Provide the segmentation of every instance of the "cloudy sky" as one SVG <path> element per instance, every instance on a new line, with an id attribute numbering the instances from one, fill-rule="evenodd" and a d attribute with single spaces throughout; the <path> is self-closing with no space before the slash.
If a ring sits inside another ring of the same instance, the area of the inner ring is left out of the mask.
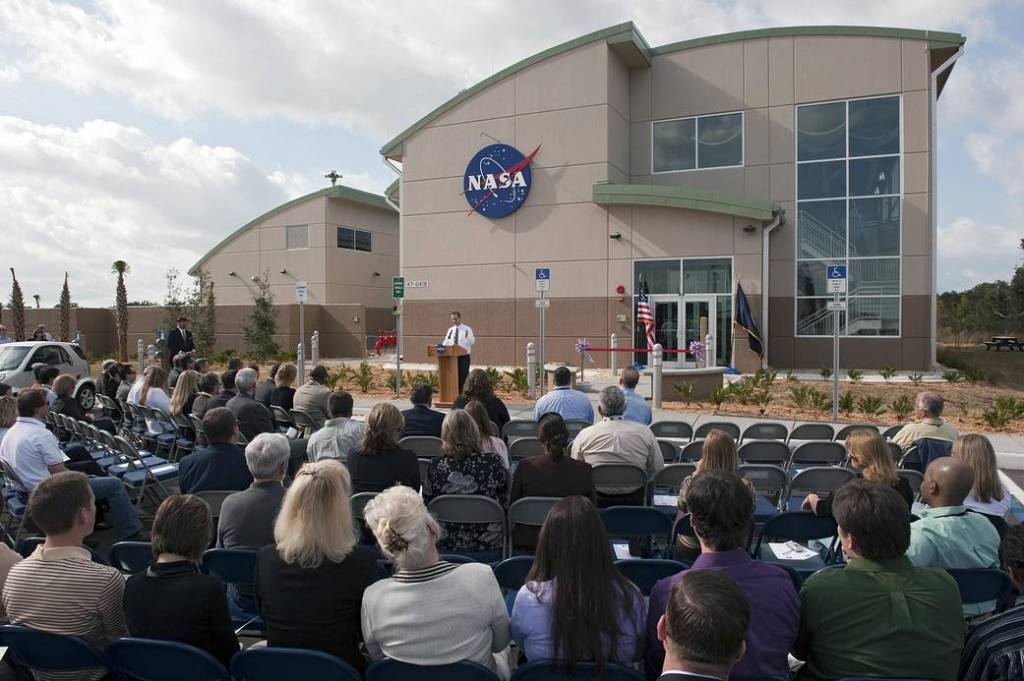
<path id="1" fill-rule="evenodd" d="M 1024 254 L 1018 247 L 1024 213 L 1024 55 L 1018 34 L 1024 26 L 1024 0 L 839 0 L 597 0 L 492 2 L 397 0 L 1 0 L 0 21 L 0 267 L 16 267 L 27 296 L 40 294 L 44 305 L 55 304 L 64 270 L 71 272 L 74 296 L 83 304 L 109 305 L 112 297 L 111 261 L 121 258 L 132 264 L 129 292 L 131 299 L 162 300 L 166 267 L 186 268 L 219 239 L 256 215 L 286 200 L 325 186 L 322 173 L 337 168 L 348 185 L 379 192 L 395 178 L 377 155 L 381 144 L 457 91 L 538 50 L 631 18 L 652 45 L 728 31 L 799 24 L 882 25 L 957 31 L 968 35 L 967 49 L 940 101 L 939 239 L 941 291 L 1008 276 Z M 7 291 L 8 276 L 0 276 L 0 291 Z"/>

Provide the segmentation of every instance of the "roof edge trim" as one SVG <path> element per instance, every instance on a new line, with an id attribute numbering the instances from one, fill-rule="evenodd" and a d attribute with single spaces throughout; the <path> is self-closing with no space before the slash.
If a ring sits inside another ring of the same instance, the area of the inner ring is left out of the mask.
<path id="1" fill-rule="evenodd" d="M 776 208 L 771 201 L 717 192 L 661 185 L 622 184 L 599 182 L 593 185 L 593 202 L 602 205 L 635 205 L 687 209 L 724 214 L 758 220 L 771 220 Z"/>

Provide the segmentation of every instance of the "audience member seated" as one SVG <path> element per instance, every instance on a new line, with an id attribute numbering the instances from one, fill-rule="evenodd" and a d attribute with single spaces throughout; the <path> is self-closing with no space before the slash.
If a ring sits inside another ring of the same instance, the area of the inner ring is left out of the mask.
<path id="1" fill-rule="evenodd" d="M 401 412 L 405 423 L 401 436 L 431 436 L 440 438 L 442 425 L 445 414 L 431 409 L 433 389 L 428 383 L 417 383 L 411 388 L 410 397 L 412 408 Z"/>
<path id="2" fill-rule="evenodd" d="M 293 408 L 304 412 L 309 415 L 316 425 L 318 429 L 322 427 L 327 419 L 331 418 L 328 403 L 331 392 L 322 384 L 326 381 L 328 374 L 326 368 L 321 365 L 312 367 L 309 380 L 295 391 L 293 398 Z"/>
<path id="3" fill-rule="evenodd" d="M 217 525 L 217 545 L 226 548 L 258 548 L 274 542 L 273 526 L 284 496 L 283 481 L 287 470 L 290 451 L 287 437 L 276 433 L 265 433 L 258 436 L 245 447 L 245 460 L 253 481 L 248 488 L 230 495 L 223 501 Z"/>
<path id="4" fill-rule="evenodd" d="M 858 476 L 866 480 L 891 487 L 903 498 L 909 514 L 914 498 L 914 493 L 908 481 L 899 475 L 889 445 L 876 429 L 857 429 L 850 433 L 845 442 L 851 464 L 857 471 Z M 811 510 L 818 516 L 831 516 L 832 494 L 822 498 L 811 492 L 802 503 L 802 510 Z"/>
<path id="5" fill-rule="evenodd" d="M 562 499 L 551 508 L 542 527 L 534 561 L 525 583 L 516 596 L 511 619 L 512 636 L 529 661 L 552 660 L 572 675 L 578 662 L 594 660 L 599 668 L 608 662 L 630 665 L 641 658 L 646 609 L 642 593 L 618 571 L 609 548 L 609 540 L 595 505 L 583 496 L 571 496 Z"/>
<path id="6" fill-rule="evenodd" d="M 475 400 L 471 400 L 466 404 L 465 409 L 475 422 L 481 435 L 481 452 L 498 454 L 507 470 L 509 467 L 508 447 L 496 431 L 482 402 Z"/>
<path id="7" fill-rule="evenodd" d="M 620 372 L 619 385 L 626 397 L 626 409 L 623 415 L 624 419 L 648 426 L 652 423 L 652 411 L 646 400 L 635 391 L 641 375 L 635 368 L 627 367 Z"/>
<path id="8" fill-rule="evenodd" d="M 244 365 L 242 359 L 238 357 L 233 357 L 228 360 L 227 370 L 229 371 L 236 372 L 243 368 Z"/>
<path id="9" fill-rule="evenodd" d="M 137 373 L 133 365 L 127 363 L 118 365 L 118 376 L 120 383 L 117 385 L 116 392 L 112 397 L 120 403 L 128 402 L 128 396 L 131 389 L 138 379 Z"/>
<path id="10" fill-rule="evenodd" d="M 170 400 L 164 388 L 166 384 L 167 372 L 159 366 L 150 366 L 144 376 L 143 383 L 138 396 L 138 404 L 158 410 L 166 414 L 170 414 Z M 150 434 L 160 434 L 165 432 L 165 428 L 159 420 L 146 418 L 147 429 Z"/>
<path id="11" fill-rule="evenodd" d="M 277 431 L 274 419 L 267 407 L 254 399 L 256 384 L 258 378 L 256 372 L 250 367 L 237 372 L 235 379 L 236 395 L 228 401 L 226 407 L 235 415 L 239 430 L 249 442 L 261 433 L 271 433 Z"/>
<path id="12" fill-rule="evenodd" d="M 558 414 L 550 413 L 542 418 L 539 424 L 538 438 L 544 448 L 544 455 L 528 457 L 519 461 L 514 474 L 510 494 L 510 503 L 524 497 L 565 497 L 573 495 L 584 496 L 596 503 L 591 464 L 570 458 L 565 451 L 568 441 L 568 432 L 563 419 Z M 512 545 L 515 550 L 530 553 L 534 552 L 541 529 L 533 526 L 517 525 L 512 528 Z"/>
<path id="13" fill-rule="evenodd" d="M 751 618 L 750 607 L 739 586 L 725 573 L 713 570 L 688 571 L 671 592 L 666 612 L 657 623 L 657 634 L 666 652 L 663 669 L 658 681 L 720 681 L 729 678 L 737 662 L 745 657 L 745 639 Z M 787 672 L 780 678 L 788 678 Z"/>
<path id="14" fill-rule="evenodd" d="M 490 567 L 481 563 L 455 564 L 441 561 L 436 546 L 440 532 L 437 522 L 426 509 L 420 495 L 408 487 L 396 486 L 388 489 L 370 501 L 365 508 L 365 521 L 375 536 L 383 554 L 396 565 L 394 575 L 369 587 L 364 594 L 362 606 L 362 632 L 371 660 L 390 658 L 417 665 L 441 665 L 468 659 L 497 672 L 503 668 L 494 656 L 505 649 L 510 641 L 508 615 L 499 586 Z"/>
<path id="15" fill-rule="evenodd" d="M 313 649 L 338 656 L 362 673 L 366 665 L 359 650 L 361 605 L 365 589 L 375 581 L 378 571 L 374 552 L 357 545 L 350 504 L 350 482 L 347 468 L 336 460 L 326 460 L 304 465 L 287 491 L 273 530 L 276 544 L 262 547 L 258 555 L 255 586 L 259 610 L 266 624 L 268 646 Z"/>
<path id="16" fill-rule="evenodd" d="M 1 444 L 5 435 L 16 422 L 18 417 L 17 402 L 17 398 L 11 395 L 7 395 L 0 397 L 0 442 Z"/>
<path id="17" fill-rule="evenodd" d="M 3 587 L 3 603 L 11 623 L 55 634 L 78 636 L 102 649 L 115 640 L 128 634 L 122 603 L 126 581 L 116 569 L 93 561 L 91 552 L 81 544 L 93 531 L 95 516 L 95 499 L 86 475 L 76 472 L 61 472 L 40 482 L 29 497 L 28 513 L 36 525 L 46 536 L 44 543 L 36 548 L 32 555 L 12 566 Z M 106 669 L 99 668 L 63 676 L 41 676 L 37 678 L 66 678 L 78 681 L 94 681 L 106 675 Z"/>
<path id="18" fill-rule="evenodd" d="M 351 476 L 353 493 L 372 492 L 381 492 L 395 485 L 403 485 L 418 491 L 421 485 L 419 464 L 416 454 L 399 446 L 399 437 L 404 424 L 401 414 L 393 404 L 382 402 L 374 405 L 367 416 L 365 432 L 355 452 L 348 457 L 348 466 Z"/>
<path id="19" fill-rule="evenodd" d="M 17 403 L 19 417 L 13 427 L 4 435 L 0 448 L 0 457 L 15 473 L 18 481 L 9 481 L 22 496 L 30 494 L 40 483 L 54 475 L 69 470 L 65 464 L 66 456 L 60 449 L 56 437 L 45 427 L 45 417 L 48 410 L 45 394 L 41 390 L 27 389 L 18 394 Z M 96 498 L 105 501 L 109 508 L 108 516 L 114 524 L 114 539 L 145 539 L 140 520 L 122 482 L 118 478 L 105 477 L 85 478 Z"/>
<path id="20" fill-rule="evenodd" d="M 579 420 L 594 423 L 594 414 L 589 397 L 584 393 L 572 387 L 573 374 L 571 370 L 566 367 L 558 367 L 554 372 L 553 376 L 555 387 L 540 398 L 536 403 L 534 411 L 534 419 L 539 420 L 545 413 L 556 413 L 566 420 Z"/>
<path id="21" fill-rule="evenodd" d="M 201 375 L 198 385 L 200 391 L 193 402 L 191 414 L 196 417 L 202 419 L 210 404 L 213 398 L 221 392 L 221 377 L 215 372 L 209 372 Z"/>
<path id="22" fill-rule="evenodd" d="M 491 498 L 505 507 L 508 484 L 508 474 L 498 455 L 480 452 L 480 434 L 473 419 L 462 408 L 451 412 L 445 417 L 442 429 L 442 456 L 431 459 L 427 474 L 431 492 L 429 500 L 437 496 L 450 494 L 479 495 Z M 493 524 L 446 523 L 444 536 L 441 541 L 441 549 L 443 553 L 482 552 L 501 549 L 504 541 L 502 525 Z"/>
<path id="23" fill-rule="evenodd" d="M 1005 520 L 1009 512 L 1012 499 L 1011 495 L 1001 481 L 994 448 L 988 438 L 979 434 L 966 434 L 957 438 L 952 449 L 952 457 L 967 462 L 974 474 L 974 486 L 964 502 L 965 507 L 977 513 L 985 515 L 1003 533 L 1006 528 Z"/>
<path id="24" fill-rule="evenodd" d="M 60 372 L 57 367 L 47 364 L 39 364 L 34 366 L 33 371 L 35 382 L 31 388 L 43 390 L 47 397 L 48 403 L 52 407 L 56 401 L 57 397 L 52 388 L 52 383 L 56 379 Z"/>
<path id="25" fill-rule="evenodd" d="M 501 400 L 495 394 L 489 378 L 483 369 L 472 369 L 467 377 L 462 393 L 455 399 L 452 409 L 463 409 L 470 400 L 477 400 L 483 403 L 491 420 L 498 426 L 500 431 L 510 419 L 507 408 Z"/>
<path id="26" fill-rule="evenodd" d="M 274 362 L 270 368 L 269 377 L 260 382 L 256 390 L 255 399 L 268 408 L 272 405 L 271 398 L 273 392 L 276 385 L 276 377 L 282 363 Z"/>
<path id="27" fill-rule="evenodd" d="M 0 542 L 0 592 L 1 592 L 9 574 L 10 568 L 23 559 L 21 555 L 9 547 L 6 543 Z M 0 598 L 0 624 L 8 624 L 9 622 L 6 612 L 3 606 L 2 598 Z M 6 503 L 1 495 L 0 498 L 0 514 L 4 511 Z"/>
<path id="28" fill-rule="evenodd" d="M 351 395 L 344 391 L 337 391 L 330 394 L 326 404 L 330 417 L 309 439 L 307 447 L 307 456 L 310 461 L 318 461 L 324 459 L 333 459 L 345 463 L 358 448 L 365 431 L 363 423 L 352 420 L 354 401 Z"/>
<path id="29" fill-rule="evenodd" d="M 201 375 L 205 374 L 209 369 L 209 361 L 205 358 L 200 357 L 195 359 L 193 366 L 194 370 Z"/>
<path id="30" fill-rule="evenodd" d="M 974 484 L 974 475 L 969 465 L 962 460 L 951 457 L 943 457 L 934 461 L 926 470 L 921 488 L 921 499 L 929 507 L 920 512 L 920 519 L 911 524 L 910 543 L 905 555 L 917 567 L 956 568 L 989 568 L 998 566 L 999 533 L 983 515 L 968 510 L 963 504 Z"/>
<path id="31" fill-rule="evenodd" d="M 296 392 L 294 386 L 297 376 L 297 368 L 295 364 L 289 362 L 282 365 L 278 368 L 275 379 L 275 386 L 271 394 L 270 400 L 270 404 L 281 408 L 287 411 L 291 411 L 294 407 L 294 396 Z"/>
<path id="32" fill-rule="evenodd" d="M 659 633 L 658 624 L 670 601 L 673 588 L 688 574 L 701 571 L 719 571 L 733 579 L 750 603 L 750 626 L 747 633 L 745 651 L 733 670 L 736 677 L 789 677 L 788 655 L 796 638 L 800 620 L 800 601 L 789 575 L 780 567 L 751 559 L 745 548 L 753 515 L 749 484 L 733 472 L 724 470 L 709 470 L 694 478 L 687 488 L 685 503 L 690 515 L 690 522 L 700 544 L 700 552 L 690 569 L 658 582 L 650 593 L 645 660 L 648 679 L 654 679 L 662 667 L 665 652 Z"/>
<path id="33" fill-rule="evenodd" d="M 918 394 L 915 398 L 915 422 L 909 423 L 901 428 L 892 439 L 905 453 L 914 443 L 923 438 L 931 438 L 952 441 L 956 440 L 959 434 L 955 426 L 951 423 L 945 422 L 941 417 L 944 407 L 944 401 L 940 394 L 930 391 L 925 391 Z"/>
<path id="34" fill-rule="evenodd" d="M 173 365 L 168 377 L 168 385 L 171 390 L 175 388 L 178 380 L 183 372 L 194 370 L 195 360 L 191 354 L 183 353 L 179 353 L 173 360 Z"/>
<path id="35" fill-rule="evenodd" d="M 237 374 L 237 370 L 228 369 L 221 374 L 220 379 L 220 391 L 212 396 L 212 398 L 207 401 L 205 409 L 207 411 L 214 408 L 219 408 L 226 407 L 227 403 L 237 395 L 235 381 Z"/>
<path id="36" fill-rule="evenodd" d="M 110 391 L 111 371 L 117 367 L 117 361 L 113 359 L 106 359 L 101 363 L 99 375 L 95 381 L 96 394 L 107 395 Z"/>
<path id="37" fill-rule="evenodd" d="M 202 422 L 208 445 L 180 459 L 178 483 L 182 493 L 193 493 L 210 490 L 246 490 L 253 481 L 247 466 L 244 451 L 236 442 L 239 434 L 238 425 L 234 415 L 228 408 L 216 408 L 207 410 Z"/>
<path id="38" fill-rule="evenodd" d="M 665 466 L 660 447 L 650 428 L 635 422 L 622 419 L 627 404 L 622 390 L 614 385 L 601 390 L 598 411 L 602 418 L 599 422 L 582 430 L 572 443 L 572 457 L 595 466 L 601 464 L 630 464 L 645 470 L 649 481 Z M 597 488 L 599 505 L 603 507 L 615 505 L 642 505 L 645 499 L 646 487 L 604 486 Z"/>
<path id="39" fill-rule="evenodd" d="M 137 637 L 173 641 L 193 646 L 209 653 L 227 667 L 239 647 L 229 611 L 223 583 L 216 576 L 201 574 L 196 563 L 212 540 L 213 524 L 210 507 L 201 498 L 191 495 L 173 495 L 163 500 L 156 513 L 152 530 L 152 544 L 155 561 L 148 569 L 129 578 L 124 588 L 124 609 L 130 635 Z"/>
<path id="40" fill-rule="evenodd" d="M 193 412 L 195 402 L 199 394 L 199 382 L 200 376 L 195 370 L 186 370 L 179 376 L 172 393 L 169 413 L 173 416 L 187 416 Z"/>
<path id="41" fill-rule="evenodd" d="M 1024 678 L 1024 656 L 1024 606 L 1015 598 L 1007 604 L 1015 606 L 971 628 L 961 658 L 960 681 L 998 681 Z M 1013 596 L 1020 594 L 1024 589 L 1024 526 L 1016 525 L 1008 529 L 1000 544 L 1000 561 L 1014 585 Z"/>
<path id="42" fill-rule="evenodd" d="M 61 374 L 53 382 L 53 389 L 58 398 L 51 407 L 51 411 L 62 414 L 76 420 L 89 422 L 109 432 L 115 432 L 115 426 L 109 418 L 103 417 L 95 418 L 93 414 L 85 411 L 74 394 L 77 382 L 76 378 L 68 374 Z"/>
<path id="43" fill-rule="evenodd" d="M 676 520 L 689 512 L 686 501 L 686 496 L 693 481 L 702 474 L 711 471 L 722 471 L 738 475 L 739 459 L 735 442 L 728 434 L 721 430 L 713 429 L 707 434 L 702 445 L 701 459 L 696 464 L 695 472 L 685 478 L 680 486 L 677 501 L 678 510 Z M 676 551 L 690 559 L 701 553 L 701 546 L 696 537 L 678 535 Z M 756 505 L 757 493 L 752 484 L 745 478 L 741 479 L 751 499 L 751 509 Z"/>
<path id="44" fill-rule="evenodd" d="M 798 671 L 797 681 L 819 681 L 848 677 L 925 678 L 937 681 L 955 681 L 964 639 L 964 624 L 957 584 L 946 571 L 916 567 L 905 554 L 910 543 L 911 528 L 903 499 L 893 488 L 858 478 L 845 484 L 835 493 L 832 505 L 839 539 L 848 564 L 840 569 L 823 570 L 806 579 L 801 590 L 801 623 L 793 654 L 807 663 Z"/>

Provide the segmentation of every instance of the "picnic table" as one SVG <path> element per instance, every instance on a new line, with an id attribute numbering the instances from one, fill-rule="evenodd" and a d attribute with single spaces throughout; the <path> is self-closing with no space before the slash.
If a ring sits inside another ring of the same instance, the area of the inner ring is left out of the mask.
<path id="1" fill-rule="evenodd" d="M 1024 340 L 1013 336 L 994 336 L 984 343 L 986 350 L 993 349 L 998 351 L 1005 347 L 1012 351 L 1015 350 L 1024 351 Z"/>

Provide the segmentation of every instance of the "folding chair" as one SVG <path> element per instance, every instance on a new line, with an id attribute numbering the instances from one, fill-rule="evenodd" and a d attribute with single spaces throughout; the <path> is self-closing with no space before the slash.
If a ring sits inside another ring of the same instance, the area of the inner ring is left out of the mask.
<path id="1" fill-rule="evenodd" d="M 169 495 L 164 483 L 178 479 L 178 467 L 176 463 L 164 462 L 151 467 L 146 458 L 141 455 L 134 445 L 124 438 L 119 436 L 115 438 L 121 452 L 130 462 L 134 460 L 134 468 L 125 472 L 120 478 L 129 490 L 136 490 L 135 501 L 137 510 L 140 510 L 148 490 L 153 497 L 156 506 Z"/>
<path id="2" fill-rule="evenodd" d="M 919 498 L 921 488 L 923 481 L 923 474 L 918 471 L 910 469 L 898 469 L 897 472 L 899 476 L 907 480 L 914 494 L 915 499 Z"/>
<path id="3" fill-rule="evenodd" d="M 678 463 L 667 465 L 655 474 L 653 485 L 654 494 L 653 505 L 657 507 L 663 507 L 667 505 L 657 503 L 657 496 L 673 496 L 673 501 L 669 505 L 672 509 L 676 509 L 676 498 L 678 497 L 679 489 L 685 479 L 693 474 L 696 470 L 696 465 L 691 463 Z"/>
<path id="4" fill-rule="evenodd" d="M 271 408 L 272 415 L 279 432 L 285 433 L 291 428 L 295 428 L 295 424 L 289 412 L 282 407 L 274 405 Z"/>
<path id="5" fill-rule="evenodd" d="M 499 677 L 491 670 L 479 664 L 467 660 L 445 665 L 427 666 L 414 665 L 390 659 L 383 659 L 370 664 L 366 674 L 366 681 L 498 681 Z"/>
<path id="6" fill-rule="evenodd" d="M 293 409 L 288 412 L 294 425 L 299 432 L 299 437 L 306 438 L 318 429 L 317 423 L 308 413 L 302 410 Z"/>
<path id="7" fill-rule="evenodd" d="M 364 492 L 355 494 L 350 497 L 350 503 L 352 510 L 353 518 L 362 521 L 366 515 L 364 513 L 366 505 L 379 494 L 375 492 Z"/>
<path id="8" fill-rule="evenodd" d="M 895 425 L 888 428 L 883 432 L 883 437 L 887 440 L 892 440 L 899 432 L 903 428 L 903 424 L 898 424 L 900 425 Z"/>
<path id="9" fill-rule="evenodd" d="M 225 499 L 230 495 L 235 493 L 235 490 L 204 490 L 206 491 L 194 492 L 193 494 L 204 500 L 210 508 L 212 517 L 215 523 L 219 518 L 222 505 Z"/>
<path id="10" fill-rule="evenodd" d="M 503 559 L 507 536 L 505 511 L 498 502 L 490 498 L 478 495 L 442 495 L 433 499 L 428 505 L 428 509 L 442 525 L 447 523 L 499 525 L 501 534 L 500 541 L 495 543 L 497 548 L 485 551 L 457 551 L 462 555 L 484 562 L 492 562 Z"/>
<path id="11" fill-rule="evenodd" d="M 789 431 L 784 424 L 769 422 L 753 424 L 744 429 L 742 434 L 740 440 L 744 442 L 748 440 L 778 440 L 784 442 L 788 439 Z"/>
<path id="12" fill-rule="evenodd" d="M 183 414 L 179 414 L 171 417 L 176 429 L 174 445 L 174 449 L 172 453 L 171 460 L 176 461 L 181 458 L 181 452 L 185 452 L 185 456 L 195 450 L 197 438 L 190 417 Z"/>
<path id="13" fill-rule="evenodd" d="M 509 455 L 510 463 L 520 461 L 535 456 L 541 456 L 545 454 L 544 447 L 536 437 L 523 436 L 516 439 L 509 444 Z"/>
<path id="14" fill-rule="evenodd" d="M 531 555 L 511 556 L 492 566 L 497 581 L 503 593 L 509 617 L 511 615 L 516 596 L 523 585 L 533 565 L 534 557 Z"/>
<path id="15" fill-rule="evenodd" d="M 778 466 L 763 464 L 742 464 L 738 470 L 738 475 L 750 481 L 758 495 L 754 513 L 754 520 L 759 523 L 763 522 L 775 514 L 783 497 L 789 481 L 787 473 Z"/>
<path id="16" fill-rule="evenodd" d="M 952 446 L 953 442 L 936 438 L 922 438 L 915 441 L 913 446 L 919 460 L 919 469 L 923 473 L 934 459 L 951 455 Z M 910 468 L 905 459 L 900 465 L 901 468 Z"/>
<path id="17" fill-rule="evenodd" d="M 358 671 L 340 658 L 317 650 L 259 647 L 253 647 L 242 652 L 235 654 L 231 661 L 231 673 L 236 681 L 284 681 L 290 679 L 326 681 L 362 681 Z"/>
<path id="18" fill-rule="evenodd" d="M 517 500 L 510 505 L 508 512 L 509 540 L 508 555 L 513 555 L 516 548 L 513 544 L 515 527 L 520 526 L 532 527 L 539 529 L 543 524 L 550 510 L 560 499 L 559 497 L 524 497 Z"/>
<path id="19" fill-rule="evenodd" d="M 217 576 L 226 584 L 254 589 L 257 554 L 256 549 L 230 548 L 212 548 L 204 551 L 199 566 L 203 573 Z M 264 624 L 257 612 L 245 612 L 238 608 L 239 613 L 232 615 L 233 625 L 240 631 L 247 631 L 250 635 L 263 633 Z"/>
<path id="20" fill-rule="evenodd" d="M 28 493 L 21 491 L 29 489 L 5 460 L 0 460 L 0 469 L 3 473 L 3 488 L 4 504 L 7 518 L 2 527 L 3 532 L 12 546 L 17 546 L 23 534 L 26 530 L 28 517 L 27 508 Z"/>
<path id="21" fill-rule="evenodd" d="M 833 439 L 838 442 L 844 442 L 850 434 L 857 430 L 865 430 L 872 431 L 876 433 L 878 432 L 877 426 L 870 424 L 851 424 L 843 427 L 837 432 Z"/>
<path id="22" fill-rule="evenodd" d="M 431 460 L 432 459 L 418 458 L 418 462 L 419 466 L 421 483 L 421 495 L 425 498 L 431 496 L 432 492 L 429 480 L 428 473 Z"/>
<path id="23" fill-rule="evenodd" d="M 417 458 L 434 458 L 442 455 L 441 447 L 443 443 L 440 438 L 429 436 L 408 436 L 400 439 L 399 444 L 400 448 L 409 450 L 416 454 Z"/>
<path id="24" fill-rule="evenodd" d="M 661 580 L 679 573 L 688 566 L 675 560 L 659 559 L 623 559 L 615 561 L 615 565 L 624 576 L 637 586 L 645 597 L 649 597 L 652 590 L 656 583 Z"/>
<path id="25" fill-rule="evenodd" d="M 208 652 L 183 643 L 159 640 L 128 637 L 115 640 L 105 651 L 111 669 L 124 676 L 140 681 L 179 681 L 184 678 L 193 681 L 230 681 L 231 677 L 227 669 Z"/>
<path id="26" fill-rule="evenodd" d="M 735 441 L 739 441 L 741 432 L 739 426 L 730 422 L 721 422 L 711 421 L 699 425 L 694 434 L 694 438 L 704 438 L 713 430 L 719 430 L 724 432 L 728 435 Z"/>
<path id="27" fill-rule="evenodd" d="M 68 672 L 89 670 L 97 668 L 108 668 L 102 651 L 88 641 L 76 636 L 54 634 L 21 626 L 5 625 L 0 627 L 0 643 L 8 648 L 8 657 L 20 666 L 34 671 L 51 672 Z"/>
<path id="28" fill-rule="evenodd" d="M 703 439 L 697 439 L 688 443 L 682 447 L 677 460 L 681 462 L 694 462 L 698 461 L 702 458 L 704 441 Z"/>
<path id="29" fill-rule="evenodd" d="M 789 461 L 787 468 L 792 474 L 809 466 L 839 466 L 844 462 L 847 456 L 846 448 L 842 443 L 836 442 L 813 441 L 802 443 L 794 449 Z"/>
<path id="30" fill-rule="evenodd" d="M 784 441 L 770 440 L 751 440 L 743 443 L 738 450 L 738 457 L 743 464 L 762 464 L 785 467 L 791 455 L 788 445 Z"/>
<path id="31" fill-rule="evenodd" d="M 189 419 L 196 437 L 196 446 L 204 446 L 209 445 L 205 435 L 205 431 L 202 424 L 202 420 L 197 416 L 190 414 Z"/>
<path id="32" fill-rule="evenodd" d="M 973 616 L 990 613 L 1006 598 L 1013 586 L 1008 574 L 998 569 L 948 569 L 947 571 L 957 583 L 965 613 Z"/>
<path id="33" fill-rule="evenodd" d="M 672 519 L 662 512 L 655 508 L 639 506 L 615 506 L 600 510 L 601 519 L 610 538 L 621 538 L 628 539 L 653 537 L 655 542 L 662 538 L 667 545 L 671 539 Z M 645 553 L 654 551 L 649 538 L 640 549 Z"/>
<path id="34" fill-rule="evenodd" d="M 901 454 L 898 464 L 899 468 L 907 470 L 914 470 L 923 473 L 923 468 L 920 454 L 917 448 L 916 444 L 912 444 L 907 450 L 905 454 Z"/>
<path id="35" fill-rule="evenodd" d="M 835 430 L 832 425 L 825 423 L 807 423 L 796 426 L 790 433 L 787 443 L 795 441 L 830 441 L 834 439 L 835 435 Z"/>
<path id="36" fill-rule="evenodd" d="M 534 420 L 517 420 L 508 421 L 501 430 L 502 437 L 511 445 L 516 439 L 523 437 L 537 437 L 539 430 L 539 423 Z"/>
<path id="37" fill-rule="evenodd" d="M 898 464 L 903 456 L 903 452 L 901 447 L 896 443 L 891 441 L 887 441 L 886 443 L 893 457 L 893 461 Z"/>
<path id="38" fill-rule="evenodd" d="M 693 429 L 690 423 L 682 421 L 659 421 L 652 423 L 649 427 L 656 438 L 690 441 L 693 437 Z"/>
<path id="39" fill-rule="evenodd" d="M 676 462 L 680 453 L 680 448 L 674 443 L 664 439 L 657 439 L 663 458 L 665 464 L 668 465 Z"/>
<path id="40" fill-rule="evenodd" d="M 112 545 L 108 554 L 108 563 L 126 575 L 132 575 L 144 571 L 154 560 L 151 542 L 121 541 Z"/>
<path id="41" fill-rule="evenodd" d="M 156 448 L 153 453 L 159 455 L 163 452 L 169 459 L 173 459 L 176 447 L 175 443 L 178 438 L 178 429 L 171 417 L 159 409 L 146 407 L 149 417 L 162 432 L 153 435 L 153 438 L 156 443 Z"/>
<path id="42" fill-rule="evenodd" d="M 791 480 L 788 491 L 785 496 L 785 503 L 780 505 L 780 510 L 799 511 L 805 497 L 812 492 L 824 497 L 856 476 L 854 472 L 845 468 L 821 466 L 806 468 L 798 472 Z"/>
<path id="43" fill-rule="evenodd" d="M 592 467 L 592 478 L 596 489 L 600 492 L 604 489 L 611 488 L 629 488 L 642 490 L 644 500 L 646 500 L 647 475 L 645 469 L 629 464 L 598 464 Z"/>
<path id="44" fill-rule="evenodd" d="M 564 421 L 568 434 L 568 439 L 571 440 L 575 439 L 582 430 L 594 424 L 584 420 L 569 419 L 569 420 Z"/>
<path id="45" fill-rule="evenodd" d="M 600 676 L 596 676 L 595 663 L 591 662 L 577 662 L 574 667 L 575 673 L 572 677 L 561 667 L 556 666 L 552 661 L 537 661 L 519 667 L 512 676 L 510 681 L 561 681 L 584 680 L 589 679 L 593 681 L 644 681 L 644 676 L 631 668 L 611 663 L 606 663 Z"/>
<path id="46" fill-rule="evenodd" d="M 758 537 L 753 553 L 753 557 L 777 564 L 786 565 L 796 570 L 805 578 L 829 564 L 833 558 L 833 550 L 836 539 L 836 522 L 832 516 L 815 516 L 811 511 L 793 511 L 780 513 L 766 521 Z M 824 558 L 818 550 L 818 555 L 799 560 L 786 560 L 778 558 L 769 544 L 771 539 L 796 542 L 802 544 L 815 540 L 828 539 L 829 543 L 824 552 Z"/>

